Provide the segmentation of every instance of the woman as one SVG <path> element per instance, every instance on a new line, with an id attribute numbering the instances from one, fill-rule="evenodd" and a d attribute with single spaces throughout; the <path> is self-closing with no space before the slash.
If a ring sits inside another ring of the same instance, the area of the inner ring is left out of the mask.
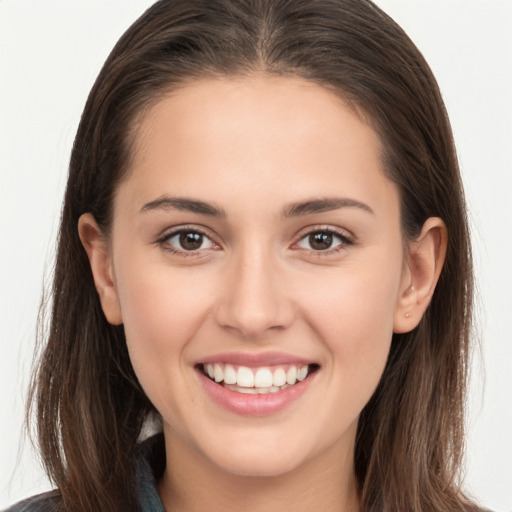
<path id="1" fill-rule="evenodd" d="M 399 27 L 369 1 L 211 1 L 159 1 L 130 28 L 115 47 L 90 94 L 75 141 L 60 231 L 50 335 L 35 382 L 33 398 L 44 462 L 59 491 L 30 500 L 12 510 L 137 510 L 239 509 L 258 510 L 272 506 L 304 510 L 471 510 L 455 479 L 462 452 L 462 424 L 472 299 L 472 272 L 464 201 L 449 125 L 435 80 L 420 54 Z M 154 415 L 164 432 L 139 443 L 142 429 Z"/>

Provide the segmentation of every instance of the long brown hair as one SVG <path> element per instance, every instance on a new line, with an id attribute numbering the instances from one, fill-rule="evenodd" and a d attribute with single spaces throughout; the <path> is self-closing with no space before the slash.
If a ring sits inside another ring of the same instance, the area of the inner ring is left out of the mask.
<path id="1" fill-rule="evenodd" d="M 61 223 L 54 280 L 49 335 L 32 387 L 31 408 L 37 412 L 38 437 L 46 470 L 61 492 L 66 511 L 124 510 L 136 506 L 133 455 L 142 423 L 152 408 L 137 381 L 129 360 L 122 326 L 111 326 L 103 316 L 86 255 L 78 238 L 77 225 L 80 215 L 89 211 L 108 234 L 114 191 L 128 169 L 137 117 L 170 90 L 198 77 L 242 75 L 255 72 L 303 77 L 336 92 L 368 117 L 383 142 L 385 172 L 400 188 L 403 238 L 413 240 L 428 217 L 437 216 L 445 221 L 449 235 L 446 262 L 431 303 L 419 326 L 411 332 L 394 336 L 386 369 L 376 392 L 360 416 L 355 455 L 355 468 L 365 511 L 464 511 L 468 503 L 459 488 L 458 476 L 463 446 L 463 425 L 472 307 L 472 264 L 464 198 L 450 126 L 436 81 L 421 54 L 399 26 L 369 0 L 160 0 L 127 30 L 110 54 L 88 97 L 73 147 Z"/>

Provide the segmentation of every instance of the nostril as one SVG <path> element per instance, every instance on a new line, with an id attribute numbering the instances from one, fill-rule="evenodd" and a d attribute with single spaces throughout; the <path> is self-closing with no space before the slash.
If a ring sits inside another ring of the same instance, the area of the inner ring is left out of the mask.
<path id="1" fill-rule="evenodd" d="M 214 312 L 216 322 L 225 329 L 235 331 L 246 340 L 251 339 L 257 339 L 269 330 L 284 329 L 291 324 L 295 316 L 295 309 L 284 291 L 287 287 L 279 285 L 279 276 L 275 276 L 272 271 L 262 269 L 261 264 L 254 264 L 240 270 L 237 275 L 233 275 L 224 288 L 224 293 L 219 299 Z"/>

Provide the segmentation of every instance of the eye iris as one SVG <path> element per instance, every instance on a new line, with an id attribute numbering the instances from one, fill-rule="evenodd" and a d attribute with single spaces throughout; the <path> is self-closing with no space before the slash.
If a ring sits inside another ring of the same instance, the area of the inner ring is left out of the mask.
<path id="1" fill-rule="evenodd" d="M 199 249 L 202 245 L 203 241 L 203 235 L 199 233 L 189 232 L 182 232 L 179 237 L 179 241 L 182 248 L 190 251 Z"/>
<path id="2" fill-rule="evenodd" d="M 333 234 L 326 232 L 317 232 L 309 235 L 309 242 L 311 247 L 316 250 L 327 250 L 332 246 L 333 242 Z"/>

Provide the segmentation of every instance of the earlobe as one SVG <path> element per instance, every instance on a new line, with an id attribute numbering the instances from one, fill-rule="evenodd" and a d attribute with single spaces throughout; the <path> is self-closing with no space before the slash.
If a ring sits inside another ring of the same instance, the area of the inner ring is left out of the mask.
<path id="1" fill-rule="evenodd" d="M 394 319 L 394 333 L 404 333 L 413 330 L 419 323 L 430 302 L 440 275 L 445 260 L 447 245 L 447 230 L 442 218 L 432 217 L 426 221 L 418 238 L 409 244 L 408 255 L 397 302 Z"/>
<path id="2" fill-rule="evenodd" d="M 122 323 L 122 318 L 119 300 L 115 283 L 112 266 L 111 255 L 107 242 L 103 233 L 97 224 L 92 214 L 86 213 L 81 216 L 78 223 L 78 230 L 81 242 L 88 256 L 95 284 L 100 300 L 103 311 L 109 323 L 114 325 L 118 325 Z"/>

